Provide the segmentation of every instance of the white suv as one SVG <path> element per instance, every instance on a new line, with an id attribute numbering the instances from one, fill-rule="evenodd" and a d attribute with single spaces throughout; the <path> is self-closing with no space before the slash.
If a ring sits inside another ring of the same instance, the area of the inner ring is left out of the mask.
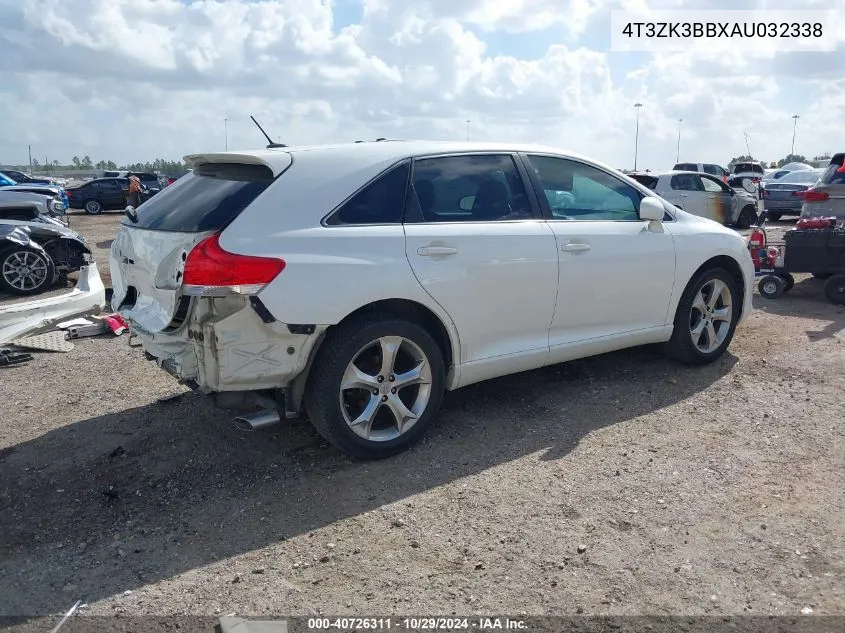
<path id="1" fill-rule="evenodd" d="M 664 342 L 672 357 L 691 364 L 711 363 L 725 351 L 739 322 L 750 312 L 755 270 L 742 236 L 712 221 L 686 214 L 619 172 L 583 157 L 541 146 L 390 141 L 187 156 L 195 170 L 140 206 L 121 226 L 110 253 L 114 308 L 128 320 L 150 359 L 200 392 L 259 392 L 270 408 L 246 420 L 253 425 L 306 413 L 319 432 L 340 449 L 364 459 L 396 454 L 420 438 L 437 414 L 444 392 L 487 379 L 632 346 Z"/>

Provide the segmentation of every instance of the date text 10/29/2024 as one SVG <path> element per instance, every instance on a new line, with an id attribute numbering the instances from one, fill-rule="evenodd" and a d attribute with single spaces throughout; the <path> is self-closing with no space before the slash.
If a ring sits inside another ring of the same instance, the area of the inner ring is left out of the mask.
<path id="1" fill-rule="evenodd" d="M 307 625 L 309 630 L 338 630 L 342 631 L 381 630 L 439 631 L 482 630 L 527 630 L 527 625 L 523 620 L 507 618 L 489 617 L 459 618 L 421 617 L 419 618 L 309 618 Z"/>

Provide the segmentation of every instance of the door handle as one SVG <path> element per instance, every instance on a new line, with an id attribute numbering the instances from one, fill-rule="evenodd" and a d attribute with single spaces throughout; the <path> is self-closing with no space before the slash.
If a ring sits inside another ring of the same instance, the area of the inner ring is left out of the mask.
<path id="1" fill-rule="evenodd" d="M 688 197 L 688 194 L 680 194 L 680 197 L 684 198 Z"/>
<path id="2" fill-rule="evenodd" d="M 457 249 L 452 247 L 438 246 L 427 246 L 418 248 L 417 251 L 418 255 L 423 256 L 444 256 L 457 254 Z"/>
<path id="3" fill-rule="evenodd" d="M 571 242 L 561 246 L 561 250 L 565 252 L 582 252 L 587 251 L 591 249 L 591 245 L 584 243 L 577 243 Z"/>

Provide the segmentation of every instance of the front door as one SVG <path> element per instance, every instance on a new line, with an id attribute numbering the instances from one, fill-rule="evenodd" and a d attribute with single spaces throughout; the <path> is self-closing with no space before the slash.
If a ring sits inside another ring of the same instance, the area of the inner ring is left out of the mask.
<path id="1" fill-rule="evenodd" d="M 528 198 L 524 174 L 511 154 L 467 154 L 418 159 L 414 161 L 408 213 L 405 220 L 406 253 L 415 275 L 424 289 L 450 315 L 460 335 L 461 363 L 471 365 L 461 369 L 461 384 L 497 374 L 543 366 L 548 354 L 548 331 L 554 310 L 558 281 L 558 255 L 555 236 L 541 216 L 536 201 Z M 487 371 L 495 364 L 500 369 Z"/>
<path id="2" fill-rule="evenodd" d="M 738 219 L 737 198 L 726 185 L 722 184 L 718 179 L 708 176 L 701 176 L 700 178 L 704 191 L 708 198 L 709 218 L 724 224 L 732 224 Z"/>
<path id="3" fill-rule="evenodd" d="M 652 229 L 647 222 L 639 219 L 639 203 L 642 196 L 638 191 L 612 174 L 578 161 L 551 156 L 526 154 L 524 158 L 534 175 L 534 183 L 542 197 L 541 202 L 548 203 L 549 224 L 554 232 L 560 254 L 558 298 L 550 331 L 550 364 L 568 357 L 566 347 L 576 343 L 652 330 L 660 331 L 665 324 L 675 276 L 675 247 L 668 223 Z"/>
<path id="4" fill-rule="evenodd" d="M 674 199 L 669 201 L 678 206 L 687 212 L 700 217 L 709 217 L 709 210 L 708 206 L 709 198 L 705 191 L 698 175 L 689 173 L 674 174 L 670 180 L 670 185 Z"/>

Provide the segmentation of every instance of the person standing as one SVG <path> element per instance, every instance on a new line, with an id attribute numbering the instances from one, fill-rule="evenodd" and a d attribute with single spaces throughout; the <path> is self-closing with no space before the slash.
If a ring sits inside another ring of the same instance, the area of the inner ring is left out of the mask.
<path id="1" fill-rule="evenodd" d="M 129 182 L 127 194 L 127 203 L 136 209 L 141 203 L 141 183 L 139 178 L 130 172 L 127 175 Z"/>

